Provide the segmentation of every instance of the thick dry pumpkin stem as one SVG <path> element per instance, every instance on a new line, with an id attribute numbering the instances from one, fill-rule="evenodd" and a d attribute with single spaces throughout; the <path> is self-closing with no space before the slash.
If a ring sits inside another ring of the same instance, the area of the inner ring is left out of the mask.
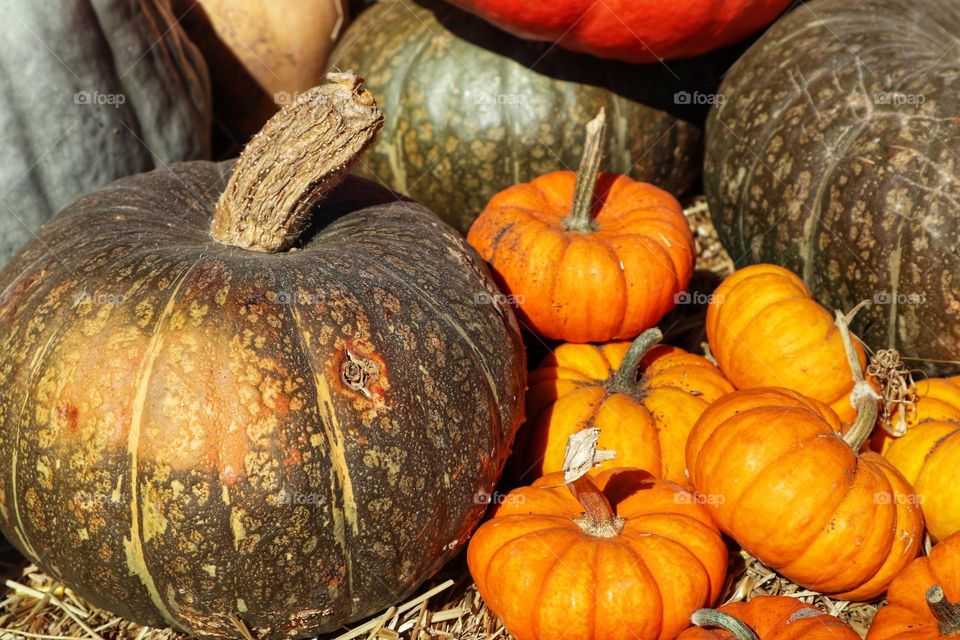
<path id="1" fill-rule="evenodd" d="M 609 501 L 592 479 L 587 474 L 570 483 L 568 488 L 584 509 L 584 515 L 576 521 L 586 533 L 599 537 L 613 537 L 619 534 L 622 529 L 624 520 L 616 515 Z"/>
<path id="2" fill-rule="evenodd" d="M 854 387 L 851 393 L 850 401 L 857 410 L 857 417 L 853 424 L 843 437 L 844 441 L 856 452 L 860 451 L 875 426 L 878 414 L 877 402 L 879 397 L 870 384 L 865 380 L 859 356 L 855 348 L 848 324 L 852 317 L 862 305 L 858 305 L 851 313 L 845 316 L 837 310 L 835 323 L 839 331 L 854 381 Z"/>
<path id="3" fill-rule="evenodd" d="M 633 393 L 636 389 L 640 365 L 643 359 L 651 349 L 661 341 L 663 336 L 661 330 L 655 327 L 644 332 L 637 337 L 626 353 L 617 371 L 612 378 L 609 388 L 616 393 Z"/>
<path id="4" fill-rule="evenodd" d="M 613 537 L 619 534 L 622 529 L 624 520 L 616 515 L 609 501 L 588 474 L 589 470 L 602 461 L 613 459 L 615 452 L 597 449 L 600 432 L 598 428 L 592 427 L 569 436 L 563 467 L 564 479 L 570 491 L 584 509 L 584 515 L 575 520 L 585 533 L 599 537 Z"/>
<path id="5" fill-rule="evenodd" d="M 602 107 L 599 114 L 586 125 L 586 137 L 577 175 L 570 213 L 563 220 L 564 227 L 569 231 L 588 233 L 596 229 L 596 225 L 591 216 L 595 189 L 599 175 L 606 126 L 605 121 L 605 112 Z"/>
<path id="6" fill-rule="evenodd" d="M 312 88 L 271 118 L 245 148 L 237 161 L 226 188 L 218 201 L 210 232 L 218 242 L 261 252 L 281 252 L 293 245 L 309 221 L 311 209 L 344 179 L 383 124 L 383 116 L 369 91 L 364 89 L 362 78 L 349 73 L 332 73 L 327 75 L 328 83 Z"/>
<path id="7" fill-rule="evenodd" d="M 960 605 L 949 602 L 946 597 L 945 593 L 940 585 L 934 584 L 925 594 L 926 600 L 933 615 L 937 619 L 940 635 L 947 636 L 954 636 L 960 634 Z"/>
<path id="8" fill-rule="evenodd" d="M 712 609 L 699 609 L 691 615 L 691 622 L 698 627 L 704 627 L 719 628 L 725 630 L 734 636 L 738 640 L 759 640 L 758 635 L 748 625 L 736 618 L 726 613 Z"/>

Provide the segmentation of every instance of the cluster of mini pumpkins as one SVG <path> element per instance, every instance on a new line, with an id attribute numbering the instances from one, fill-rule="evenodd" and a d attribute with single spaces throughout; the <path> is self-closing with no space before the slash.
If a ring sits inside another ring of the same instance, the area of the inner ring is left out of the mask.
<path id="1" fill-rule="evenodd" d="M 530 373 L 525 419 L 514 454 L 518 475 L 533 483 L 508 493 L 471 540 L 467 559 L 481 595 L 518 640 L 585 640 L 682 638 L 715 637 L 759 638 L 856 638 L 842 622 L 789 599 L 763 597 L 713 610 L 725 583 L 728 555 L 723 535 L 794 583 L 837 599 L 866 602 L 890 592 L 890 603 L 873 626 L 869 638 L 888 638 L 902 632 L 949 635 L 960 629 L 960 576 L 936 561 L 959 549 L 960 491 L 951 466 L 960 462 L 960 387 L 955 380 L 925 380 L 916 387 L 918 399 L 907 415 L 905 436 L 888 438 L 878 426 L 879 384 L 864 375 L 866 356 L 843 315 L 830 316 L 792 271 L 763 263 L 735 271 L 711 294 L 705 329 L 714 361 L 662 343 L 657 324 L 687 286 L 695 265 L 692 238 L 679 202 L 655 186 L 598 171 L 605 114 L 590 123 L 579 172 L 557 171 L 496 194 L 467 234 L 529 330 L 543 338 L 564 341 Z M 570 476 L 570 438 L 597 429 L 601 455 L 586 475 Z M 931 557 L 915 561 L 927 531 L 939 544 Z"/>

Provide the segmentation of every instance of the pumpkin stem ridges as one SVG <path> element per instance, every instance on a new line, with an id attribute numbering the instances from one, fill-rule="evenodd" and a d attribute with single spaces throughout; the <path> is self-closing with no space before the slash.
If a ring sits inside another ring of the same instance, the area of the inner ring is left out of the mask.
<path id="1" fill-rule="evenodd" d="M 279 252 L 292 246 L 309 222 L 311 209 L 344 179 L 383 124 L 383 116 L 369 91 L 364 89 L 362 78 L 349 73 L 332 73 L 327 75 L 328 83 L 312 88 L 271 118 L 243 150 L 217 206 L 210 232 L 218 242 L 260 252 Z"/>
<path id="2" fill-rule="evenodd" d="M 565 228 L 569 231 L 588 233 L 596 229 L 596 225 L 591 216 L 595 188 L 598 179 L 605 132 L 605 112 L 602 107 L 599 114 L 586 125 L 586 137 L 577 175 L 570 213 L 562 221 Z"/>
<path id="3" fill-rule="evenodd" d="M 636 391 L 638 375 L 641 362 L 649 351 L 662 340 L 662 332 L 655 327 L 644 332 L 637 337 L 626 353 L 617 371 L 612 378 L 609 388 L 614 393 L 632 394 Z"/>
<path id="4" fill-rule="evenodd" d="M 584 509 L 584 515 L 574 520 L 584 532 L 597 537 L 613 537 L 620 534 L 625 520 L 616 516 L 610 502 L 587 473 L 599 463 L 614 458 L 615 452 L 597 449 L 601 429 L 591 427 L 571 435 L 568 441 L 563 465 L 564 479 L 570 491 Z"/>
<path id="5" fill-rule="evenodd" d="M 835 323 L 839 331 L 854 381 L 854 386 L 849 400 L 857 410 L 857 417 L 853 424 L 843 437 L 844 441 L 856 452 L 860 451 L 872 431 L 878 416 L 877 402 L 879 397 L 871 386 L 864 378 L 859 356 L 854 347 L 848 324 L 852 314 L 845 316 L 837 310 Z"/>
<path id="6" fill-rule="evenodd" d="M 716 610 L 703 608 L 694 612 L 691 617 L 691 622 L 698 627 L 710 627 L 719 628 L 727 631 L 731 634 L 738 640 L 759 640 L 758 636 L 750 627 L 740 620 L 726 613 Z"/>
<path id="7" fill-rule="evenodd" d="M 937 620 L 940 634 L 944 636 L 952 636 L 960 634 L 960 604 L 954 604 L 947 600 L 945 593 L 940 585 L 936 584 L 929 588 L 925 595 L 929 607 L 932 613 Z"/>

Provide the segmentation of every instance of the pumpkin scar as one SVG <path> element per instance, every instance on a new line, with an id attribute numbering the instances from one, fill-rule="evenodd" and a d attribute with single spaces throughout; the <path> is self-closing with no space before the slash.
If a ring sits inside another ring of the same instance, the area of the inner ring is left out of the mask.
<path id="1" fill-rule="evenodd" d="M 290 305 L 291 316 L 295 324 L 304 347 L 304 353 L 308 360 L 314 381 L 317 411 L 327 443 L 332 470 L 331 495 L 335 492 L 337 483 L 342 489 L 342 507 L 338 508 L 335 499 L 331 501 L 335 530 L 334 535 L 342 551 L 347 581 L 347 592 L 353 594 L 352 577 L 352 557 L 346 537 L 345 518 L 355 536 L 359 533 L 356 503 L 348 465 L 346 461 L 343 434 L 334 409 L 330 385 L 323 374 L 324 368 L 313 364 L 309 343 L 309 332 L 304 328 L 299 310 L 296 305 Z"/>
<path id="2" fill-rule="evenodd" d="M 156 358 L 163 345 L 163 328 L 166 320 L 171 316 L 180 290 L 187 277 L 200 261 L 200 258 L 190 266 L 186 268 L 178 278 L 171 292 L 166 305 L 157 320 L 138 375 L 137 390 L 133 405 L 127 446 L 130 460 L 131 498 L 131 519 L 130 538 L 124 540 L 127 564 L 131 574 L 139 576 L 158 612 L 168 624 L 176 629 L 187 632 L 173 616 L 163 599 L 147 566 L 144 555 L 139 500 L 139 457 L 138 452 L 148 388 Z"/>
<path id="3" fill-rule="evenodd" d="M 345 356 L 340 366 L 341 382 L 350 389 L 359 393 L 369 400 L 373 400 L 374 396 L 371 390 L 371 385 L 377 383 L 380 378 L 380 366 L 375 360 L 366 358 L 355 353 L 348 348 L 343 351 Z"/>

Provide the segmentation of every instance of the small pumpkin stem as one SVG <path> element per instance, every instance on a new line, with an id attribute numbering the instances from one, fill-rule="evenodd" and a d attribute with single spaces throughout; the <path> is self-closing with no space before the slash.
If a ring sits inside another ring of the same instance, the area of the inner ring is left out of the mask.
<path id="1" fill-rule="evenodd" d="M 637 337 L 626 353 L 617 371 L 614 375 L 610 385 L 611 391 L 619 393 L 632 393 L 636 388 L 640 364 L 649 351 L 662 340 L 663 336 L 659 328 L 654 327 L 644 332 Z"/>
<path id="2" fill-rule="evenodd" d="M 703 608 L 695 611 L 691 617 L 691 622 L 698 627 L 710 627 L 723 629 L 733 635 L 736 640 L 759 640 L 759 637 L 752 628 L 740 620 L 726 613 L 717 610 Z"/>
<path id="3" fill-rule="evenodd" d="M 589 470 L 601 462 L 613 459 L 616 452 L 596 449 L 601 431 L 597 428 L 592 427 L 573 434 L 568 440 L 563 468 L 564 478 L 570 491 L 584 509 L 584 515 L 576 520 L 585 533 L 599 537 L 613 537 L 619 534 L 622 529 L 624 520 L 616 515 L 609 501 L 588 474 Z"/>
<path id="4" fill-rule="evenodd" d="M 312 208 L 342 182 L 362 153 L 374 140 L 384 120 L 370 92 L 364 89 L 362 78 L 349 73 L 329 73 L 325 84 L 312 88 L 271 118 L 243 150 L 217 206 L 211 226 L 211 234 L 218 242 L 260 252 L 279 252 L 291 247 L 308 224 Z"/>
<path id="5" fill-rule="evenodd" d="M 853 338 L 850 333 L 848 324 L 852 316 L 863 306 L 862 302 L 850 314 L 844 315 L 837 310 L 835 323 L 839 331 L 854 381 L 854 385 L 850 398 L 851 403 L 857 410 L 857 417 L 853 424 L 843 437 L 844 441 L 856 452 L 860 451 L 872 431 L 878 416 L 877 402 L 879 397 L 872 387 L 864 378 L 863 371 L 859 357 L 853 343 Z"/>
<path id="6" fill-rule="evenodd" d="M 932 613 L 937 620 L 940 633 L 943 636 L 952 636 L 960 634 L 960 605 L 951 603 L 947 599 L 945 593 L 940 585 L 936 584 L 929 588 L 925 595 L 929 607 Z"/>
<path id="7" fill-rule="evenodd" d="M 563 220 L 564 227 L 569 231 L 588 233 L 596 229 L 596 225 L 591 216 L 595 187 L 599 176 L 605 132 L 605 112 L 602 107 L 599 114 L 586 125 L 586 137 L 578 170 L 570 213 Z"/>

